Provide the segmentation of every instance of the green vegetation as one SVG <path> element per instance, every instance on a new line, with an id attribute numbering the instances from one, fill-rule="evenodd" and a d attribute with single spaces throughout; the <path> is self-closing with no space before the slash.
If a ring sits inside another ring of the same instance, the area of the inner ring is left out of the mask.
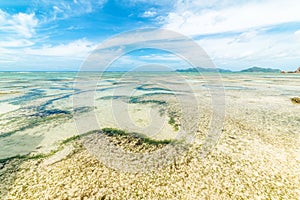
<path id="1" fill-rule="evenodd" d="M 173 126 L 174 130 L 177 131 L 179 130 L 179 124 L 175 121 L 177 120 L 175 120 L 177 116 L 176 113 L 177 112 L 172 111 L 170 112 L 169 113 L 170 118 L 168 122 L 168 123 Z"/>
<path id="2" fill-rule="evenodd" d="M 134 96 L 130 97 L 122 96 L 107 96 L 101 97 L 98 99 L 103 100 L 109 100 L 113 99 L 113 100 L 117 99 L 121 99 L 125 100 L 129 99 L 128 102 L 132 104 L 144 104 L 151 103 L 161 105 L 166 104 L 166 101 L 156 100 L 151 100 L 153 99 L 147 100 L 143 100 L 141 99 L 145 96 L 149 96 L 147 95 L 142 95 L 140 96 Z"/>
<path id="3" fill-rule="evenodd" d="M 135 138 L 139 138 L 141 139 L 143 143 L 152 144 L 168 144 L 174 142 L 173 140 L 157 140 L 149 138 L 144 135 L 140 133 L 133 132 L 131 133 L 125 132 L 125 131 L 113 128 L 103 128 L 102 131 L 103 133 L 108 135 L 111 136 L 118 136 L 116 135 L 125 136 L 131 136 Z"/>
<path id="4" fill-rule="evenodd" d="M 129 103 L 138 104 L 136 103 L 144 104 L 151 103 L 161 105 L 163 105 L 167 103 L 166 101 L 158 100 L 151 100 L 153 99 L 147 100 L 141 100 L 142 97 L 130 97 L 129 102 Z"/>
<path id="5" fill-rule="evenodd" d="M 174 140 L 157 140 L 149 138 L 144 135 L 140 133 L 134 133 L 136 132 L 129 133 L 122 130 L 117 129 L 113 128 L 103 128 L 102 131 L 105 134 L 111 136 L 129 136 L 140 139 L 142 143 L 144 143 L 152 145 L 167 144 L 173 143 L 176 141 Z"/>
<path id="6" fill-rule="evenodd" d="M 174 95 L 174 93 L 168 92 L 154 92 L 152 93 L 146 93 L 142 95 L 141 96 L 145 97 L 159 95 Z"/>
<path id="7" fill-rule="evenodd" d="M 83 136 L 81 135 L 77 135 L 73 136 L 62 141 L 61 144 L 66 144 L 79 139 Z"/>
<path id="8" fill-rule="evenodd" d="M 170 123 L 171 125 L 175 124 L 175 121 L 173 117 L 171 117 L 169 121 L 169 125 Z"/>
<path id="9" fill-rule="evenodd" d="M 61 150 L 63 147 L 64 146 L 60 146 L 58 149 L 54 150 L 53 150 L 50 152 L 46 154 L 40 154 L 32 155 L 28 154 L 22 155 L 18 155 L 11 157 L 3 159 L 0 159 L 0 163 L 4 163 L 8 162 L 12 160 L 25 160 L 23 161 L 30 160 L 36 160 L 43 159 L 49 157 L 53 155 L 57 152 Z"/>
<path id="10" fill-rule="evenodd" d="M 74 141 L 78 140 L 83 137 L 94 133 L 100 132 L 102 130 L 92 130 L 94 131 L 90 131 L 86 133 L 80 135 L 76 135 L 68 138 L 64 140 L 60 143 L 60 145 L 64 145 Z"/>
<path id="11" fill-rule="evenodd" d="M 127 135 L 127 133 L 125 131 L 113 128 L 103 128 L 101 131 L 106 134 L 110 136 L 117 135 Z"/>
<path id="12" fill-rule="evenodd" d="M 93 108 L 88 106 L 81 106 L 83 107 L 74 108 L 73 111 L 75 113 L 84 113 L 89 112 L 93 110 Z"/>
<path id="13" fill-rule="evenodd" d="M 173 126 L 174 130 L 177 131 L 179 130 L 179 126 L 176 122 L 174 118 L 175 117 L 170 117 L 169 121 L 168 122 L 169 124 Z"/>
<path id="14" fill-rule="evenodd" d="M 109 100 L 114 99 L 112 100 L 119 99 L 127 99 L 127 97 L 125 96 L 121 96 L 115 95 L 117 96 L 104 96 L 97 99 L 104 100 Z"/>
<path id="15" fill-rule="evenodd" d="M 59 151 L 63 149 L 63 146 L 58 147 L 60 148 L 50 151 L 50 153 L 44 154 L 38 154 L 27 157 L 28 160 L 37 160 L 47 158 L 53 155 Z"/>
<path id="16" fill-rule="evenodd" d="M 146 84 L 136 87 L 137 90 L 148 91 L 153 91 L 157 90 L 166 91 L 172 91 L 170 89 L 159 87 L 148 87 L 146 86 L 151 86 L 151 84 Z"/>
<path id="17" fill-rule="evenodd" d="M 24 159 L 28 157 L 28 155 L 17 155 L 12 157 L 1 159 L 0 158 L 0 163 L 5 163 L 15 159 Z"/>

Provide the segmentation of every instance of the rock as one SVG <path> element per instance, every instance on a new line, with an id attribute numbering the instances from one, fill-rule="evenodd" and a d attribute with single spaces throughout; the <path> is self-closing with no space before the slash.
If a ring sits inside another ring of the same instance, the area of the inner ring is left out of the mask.
<path id="1" fill-rule="evenodd" d="M 300 104 L 300 97 L 295 97 L 291 98 L 292 103 L 296 104 Z"/>
<path id="2" fill-rule="evenodd" d="M 298 67 L 298 69 L 294 71 L 282 71 L 280 72 L 284 74 L 285 73 L 300 73 L 300 67 Z"/>

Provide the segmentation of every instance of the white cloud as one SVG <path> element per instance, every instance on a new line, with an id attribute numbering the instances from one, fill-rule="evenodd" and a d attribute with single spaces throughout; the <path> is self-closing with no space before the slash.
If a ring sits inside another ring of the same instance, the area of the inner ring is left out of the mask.
<path id="1" fill-rule="evenodd" d="M 96 46 L 91 42 L 84 39 L 79 39 L 66 44 L 62 44 L 55 46 L 45 46 L 41 48 L 31 49 L 25 49 L 24 52 L 25 54 L 34 55 L 44 56 L 65 57 L 71 57 L 75 59 L 79 59 L 84 58 L 93 50 L 94 50 Z"/>
<path id="2" fill-rule="evenodd" d="M 10 14 L 5 12 L 0 9 L 0 33 L 1 37 L 0 44 L 0 55 L 1 59 L 0 63 L 5 64 L 1 66 L 1 70 L 5 69 L 9 70 L 9 66 L 15 64 L 19 62 L 23 64 L 24 59 L 22 61 L 23 53 L 23 48 L 28 48 L 35 44 L 36 31 L 37 25 L 38 27 L 39 22 L 34 13 L 29 14 L 25 13 Z"/>
<path id="3" fill-rule="evenodd" d="M 174 69 L 183 68 L 190 65 L 175 55 L 166 55 L 162 56 L 157 54 L 153 54 L 141 56 L 135 55 L 127 54 L 115 60 L 108 68 L 110 70 L 128 70 L 149 71 L 156 71 L 154 70 L 161 71 L 159 70 L 167 71 L 176 70 Z"/>
<path id="4" fill-rule="evenodd" d="M 34 44 L 32 41 L 25 39 L 11 39 L 4 41 L 0 41 L 0 47 L 23 47 L 30 46 Z"/>
<path id="5" fill-rule="evenodd" d="M 22 36 L 23 36 L 27 38 L 31 38 L 35 32 L 35 28 L 38 24 L 38 20 L 35 18 L 35 14 L 31 13 L 33 14 L 18 13 L 18 14 L 12 16 L 12 20 L 11 25 L 12 23 L 12 28 Z"/>
<path id="6" fill-rule="evenodd" d="M 43 22 L 47 22 L 55 20 L 66 19 L 70 17 L 79 16 L 83 14 L 90 13 L 99 8 L 103 7 L 103 5 L 108 1 L 106 0 L 77 0 L 71 1 L 67 0 L 55 1 L 42 0 L 37 3 L 36 7 L 44 13 L 44 17 Z"/>
<path id="7" fill-rule="evenodd" d="M 275 67 L 285 69 L 293 69 L 294 65 L 298 65 L 295 61 L 300 57 L 300 47 L 299 43 L 296 43 L 293 33 L 288 34 L 284 33 L 279 33 L 270 35 L 266 33 L 258 33 L 253 36 L 246 39 L 240 40 L 248 33 L 244 33 L 234 36 L 230 36 L 219 38 L 209 38 L 198 40 L 199 45 L 204 48 L 204 49 L 217 65 L 223 66 L 234 69 L 240 69 L 243 67 L 248 67 L 252 65 L 260 65 L 263 67 Z"/>
<path id="8" fill-rule="evenodd" d="M 196 36 L 205 35 L 204 39 L 198 39 L 197 41 L 204 49 L 212 59 L 218 67 L 222 67 L 234 69 L 239 69 L 253 65 L 259 65 L 267 67 L 276 67 L 284 69 L 292 69 L 299 64 L 300 50 L 300 30 L 295 32 L 286 28 L 283 32 L 281 24 L 296 22 L 300 22 L 300 17 L 299 13 L 300 1 L 294 0 L 282 1 L 278 0 L 250 1 L 235 1 L 235 2 L 224 0 L 200 1 L 193 1 L 187 0 L 185 1 L 179 1 L 176 5 L 177 9 L 170 13 L 163 19 L 164 25 L 163 27 L 192 37 Z M 280 30 L 272 32 L 268 31 L 271 27 L 275 29 L 280 26 Z"/>
<path id="9" fill-rule="evenodd" d="M 294 34 L 296 38 L 297 41 L 300 42 L 300 30 L 299 30 L 295 32 L 294 33 Z"/>
<path id="10" fill-rule="evenodd" d="M 150 11 L 145 11 L 142 15 L 142 17 L 148 18 L 149 17 L 153 17 L 157 15 L 157 12 L 155 11 L 148 10 Z"/>
<path id="11" fill-rule="evenodd" d="M 9 14 L 5 12 L 0 9 L 0 32 L 1 36 L 0 45 L 0 51 L 1 63 L 15 63 L 19 61 L 22 54 L 23 48 L 27 48 L 35 44 L 34 40 L 35 34 L 35 30 L 39 23 L 36 18 L 34 13 L 28 14 L 25 13 Z"/>
<path id="12" fill-rule="evenodd" d="M 0 24 L 3 25 L 1 24 L 5 23 L 6 19 L 6 15 L 7 15 L 5 12 L 0 9 Z"/>
<path id="13" fill-rule="evenodd" d="M 175 56 L 177 55 L 171 54 L 160 55 L 156 54 L 151 54 L 149 55 L 139 56 L 141 60 L 142 59 L 146 61 L 153 62 L 153 61 L 157 62 L 166 61 L 175 61 L 175 62 L 179 60 L 179 57 Z"/>
<path id="14" fill-rule="evenodd" d="M 241 31 L 254 28 L 273 25 L 290 22 L 300 21 L 299 9 L 300 5 L 300 1 L 296 0 L 280 1 L 282 0 L 268 0 L 262 2 L 256 1 L 245 3 L 241 5 L 228 6 L 221 8 L 212 8 L 204 9 L 200 7 L 202 9 L 195 9 L 199 7 L 197 1 L 191 3 L 185 9 L 179 8 L 174 12 L 169 13 L 165 20 L 165 28 L 173 30 L 188 35 L 194 35 L 207 34 L 220 33 L 232 31 Z"/>
<path id="15" fill-rule="evenodd" d="M 0 69 L 1 70 L 10 70 L 9 68 L 5 69 L 4 66 L 10 66 L 14 65 L 21 66 L 21 69 L 34 70 L 75 70 L 80 66 L 82 62 L 94 49 L 96 47 L 95 44 L 85 39 L 80 39 L 67 43 L 54 46 L 49 45 L 41 47 L 37 47 L 9 48 L 1 48 L 1 45 L 5 46 L 6 45 L 12 47 L 13 45 L 17 46 L 18 45 L 16 41 L 11 41 L 10 44 L 0 43 L 0 56 L 1 58 L 0 63 L 4 64 Z"/>
<path id="16" fill-rule="evenodd" d="M 10 15 L 0 9 L 0 32 L 2 32 L 12 36 L 13 35 L 14 39 L 16 34 L 18 37 L 27 38 L 31 38 L 35 33 L 35 28 L 36 28 L 38 24 L 38 20 L 36 18 L 34 13 L 28 14 L 24 13 L 20 13 L 12 15 Z"/>

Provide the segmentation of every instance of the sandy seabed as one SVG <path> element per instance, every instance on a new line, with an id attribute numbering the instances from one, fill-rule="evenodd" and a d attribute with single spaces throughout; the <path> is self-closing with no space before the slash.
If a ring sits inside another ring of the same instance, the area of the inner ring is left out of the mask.
<path id="1" fill-rule="evenodd" d="M 0 149 L 0 195 L 2 199 L 210 199 L 300 199 L 300 143 L 299 138 L 300 116 L 300 105 L 291 103 L 290 98 L 299 96 L 300 76 L 294 75 L 266 74 L 221 74 L 225 95 L 225 112 L 222 133 L 213 149 L 203 157 L 200 154 L 211 125 L 212 113 L 212 95 L 209 89 L 211 85 L 203 77 L 193 74 L 167 74 L 163 76 L 139 75 L 137 79 L 133 74 L 121 77 L 109 76 L 101 81 L 94 97 L 94 108 L 84 107 L 72 108 L 72 90 L 64 90 L 73 79 L 49 80 L 58 85 L 54 88 L 46 88 L 46 83 L 38 88 L 42 80 L 30 81 L 27 90 L 23 88 L 14 88 L 22 91 L 18 93 L 2 95 L 0 105 L 11 104 L 11 108 L 1 113 Z M 96 141 L 101 130 L 79 137 L 71 137 L 79 134 L 74 119 L 81 123 L 86 122 L 81 131 L 86 132 L 107 127 L 125 130 L 124 134 L 103 134 L 104 138 L 127 152 L 144 154 L 161 149 L 168 144 L 160 141 L 175 140 L 182 127 L 191 127 L 195 119 L 199 119 L 199 124 L 191 129 L 195 134 L 196 139 L 182 156 L 177 157 L 168 165 L 150 171 L 140 172 L 130 172 L 109 167 L 106 163 L 102 162 L 86 148 L 85 141 Z M 28 101 L 22 96 L 37 91 L 36 97 Z M 192 109 L 194 101 L 188 96 L 192 94 L 197 100 L 199 110 Z M 88 120 L 91 114 L 96 114 L 97 124 L 92 123 Z M 146 139 L 132 133 L 132 132 L 143 133 Z M 181 115 L 183 111 L 187 112 L 186 118 L 182 120 Z M 19 99 L 24 101 L 18 105 Z M 44 93 L 38 93 L 44 88 Z M 185 87 L 187 82 L 190 87 Z"/>

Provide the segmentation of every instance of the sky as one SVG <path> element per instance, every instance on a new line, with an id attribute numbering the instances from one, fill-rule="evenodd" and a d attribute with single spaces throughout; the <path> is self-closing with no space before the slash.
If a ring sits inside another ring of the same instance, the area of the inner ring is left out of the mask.
<path id="1" fill-rule="evenodd" d="M 212 0 L 208 1 L 200 0 L 191 1 L 187 0 L 160 1 L 150 0 L 59 0 L 55 1 L 37 0 L 18 0 L 14 1 L 0 0 L 0 71 L 78 71 L 89 55 L 103 43 L 116 35 L 121 35 L 131 30 L 149 28 L 166 29 L 183 35 L 194 41 L 205 51 L 216 67 L 225 69 L 238 70 L 254 66 L 273 68 L 278 68 L 284 70 L 294 70 L 300 66 L 300 16 L 299 12 L 300 0 L 235 0 Z M 141 49 L 133 52 L 126 52 L 109 67 L 113 70 L 128 70 L 142 66 L 163 65 L 176 69 L 190 67 L 189 63 L 171 52 L 167 52 L 160 49 Z"/>

